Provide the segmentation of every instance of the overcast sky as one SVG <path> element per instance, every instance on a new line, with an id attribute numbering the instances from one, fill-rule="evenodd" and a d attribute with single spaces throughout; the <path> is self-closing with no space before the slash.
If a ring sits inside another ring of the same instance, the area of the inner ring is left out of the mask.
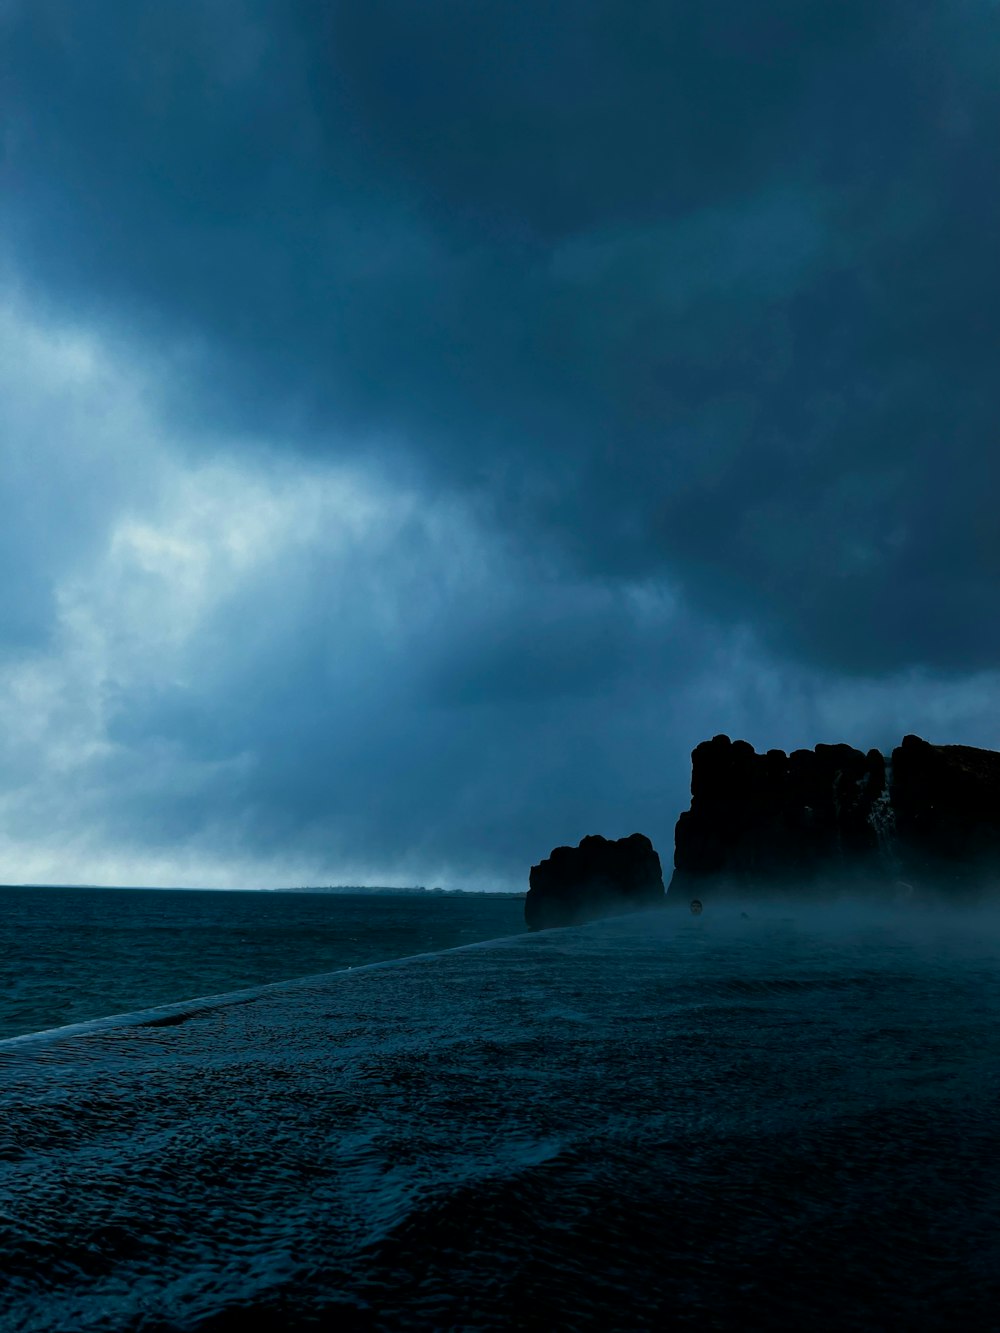
<path id="1" fill-rule="evenodd" d="M 521 888 L 531 862 L 588 833 L 649 833 L 669 868 L 674 820 L 687 803 L 690 748 L 720 730 L 767 749 L 837 741 L 889 748 L 905 733 L 1000 748 L 1000 10 L 994 0 L 535 0 L 0 0 L 0 880 L 230 886 L 360 882 Z"/>

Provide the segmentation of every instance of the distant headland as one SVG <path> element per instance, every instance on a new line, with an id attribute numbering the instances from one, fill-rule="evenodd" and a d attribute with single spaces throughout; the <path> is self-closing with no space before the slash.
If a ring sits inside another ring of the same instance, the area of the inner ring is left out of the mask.
<path id="1" fill-rule="evenodd" d="M 874 749 L 864 752 L 845 744 L 758 754 L 748 742 L 718 734 L 692 751 L 691 805 L 676 821 L 673 875 L 665 892 L 652 842 L 638 833 L 614 844 L 602 838 L 585 838 L 577 848 L 559 848 L 532 870 L 524 915 L 529 926 L 562 925 L 656 906 L 727 897 L 761 897 L 774 894 L 819 897 L 846 892 L 875 897 L 974 901 L 994 893 L 1000 885 L 1000 753 L 962 745 L 934 745 L 911 734 L 888 757 Z"/>
<path id="2" fill-rule="evenodd" d="M 338 885 L 336 886 L 295 886 L 271 891 L 278 892 L 318 894 L 361 895 L 384 895 L 388 896 L 417 895 L 448 897 L 465 896 L 479 899 L 500 897 L 509 898 L 524 897 L 524 892 L 495 890 L 482 891 L 453 888 L 414 886 L 354 886 Z"/>

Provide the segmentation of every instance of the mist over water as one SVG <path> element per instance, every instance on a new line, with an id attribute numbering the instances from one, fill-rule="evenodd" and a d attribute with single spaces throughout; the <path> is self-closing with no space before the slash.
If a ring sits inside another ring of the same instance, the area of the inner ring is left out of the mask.
<path id="1" fill-rule="evenodd" d="M 512 1311 L 530 1311 L 535 1326 L 556 1328 L 991 1329 L 1000 1292 L 1000 913 L 995 909 L 907 909 L 844 899 L 834 904 L 705 904 L 704 914 L 657 912 L 499 940 L 303 982 L 248 999 L 0 1045 L 5 1095 L 0 1173 L 10 1283 L 0 1296 L 0 1322 L 14 1330 L 220 1330 L 242 1328 L 255 1316 L 274 1326 L 359 1328 L 512 1327 Z"/>

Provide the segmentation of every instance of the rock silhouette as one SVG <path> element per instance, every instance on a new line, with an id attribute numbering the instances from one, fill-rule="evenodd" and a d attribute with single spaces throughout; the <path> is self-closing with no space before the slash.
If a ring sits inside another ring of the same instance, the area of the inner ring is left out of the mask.
<path id="1" fill-rule="evenodd" d="M 565 846 L 554 849 L 548 858 L 531 868 L 525 904 L 525 920 L 528 928 L 535 929 L 576 924 L 595 919 L 663 905 L 665 893 L 660 859 L 648 837 L 638 833 L 615 841 L 596 835 L 584 837 L 577 848 Z"/>
<path id="2" fill-rule="evenodd" d="M 914 735 L 907 735 L 892 755 L 891 808 L 902 879 L 953 895 L 975 894 L 1000 886 L 1000 752 L 959 745 L 934 746 Z"/>
<path id="3" fill-rule="evenodd" d="M 979 891 L 1000 875 L 1000 754 L 964 746 L 937 746 L 908 735 L 888 763 L 879 750 L 859 751 L 847 745 L 818 745 L 812 750 L 757 752 L 746 742 L 720 735 L 697 746 L 692 754 L 691 806 L 676 822 L 675 867 L 670 886 L 670 898 L 686 901 L 705 892 L 818 891 L 826 885 L 878 893 L 901 883 L 919 886 L 920 893 Z"/>

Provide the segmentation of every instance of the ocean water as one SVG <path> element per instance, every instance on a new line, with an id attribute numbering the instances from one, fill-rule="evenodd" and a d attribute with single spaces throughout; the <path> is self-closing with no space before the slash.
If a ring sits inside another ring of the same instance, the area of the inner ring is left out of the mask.
<path id="1" fill-rule="evenodd" d="M 280 1329 L 541 1329 L 1000 1330 L 1000 922 L 994 914 L 785 906 L 641 915 L 445 950 L 194 1005 L 180 1005 L 0 1044 L 0 1327 L 7 1333 Z"/>
<path id="2" fill-rule="evenodd" d="M 340 894 L 280 892 L 234 892 L 0 887 L 0 1038 L 118 1013 L 510 934 L 523 928 L 523 900 L 515 896 Z"/>

